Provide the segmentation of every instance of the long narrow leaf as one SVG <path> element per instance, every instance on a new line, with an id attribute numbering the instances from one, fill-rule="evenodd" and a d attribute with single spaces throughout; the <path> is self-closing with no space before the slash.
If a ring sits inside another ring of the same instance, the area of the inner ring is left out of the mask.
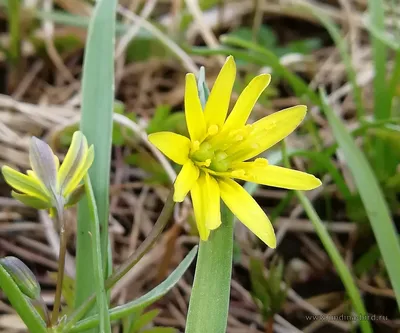
<path id="1" fill-rule="evenodd" d="M 93 265 L 95 270 L 94 275 L 94 283 L 96 291 L 97 306 L 100 319 L 100 332 L 111 333 L 110 319 L 108 313 L 108 303 L 107 294 L 104 283 L 104 274 L 101 253 L 99 222 L 97 211 L 97 207 L 90 178 L 87 174 L 84 179 L 85 183 L 85 189 L 88 200 L 89 209 L 91 214 L 90 223 L 91 227 L 92 249 Z"/>
<path id="2" fill-rule="evenodd" d="M 320 94 L 323 102 L 324 110 L 337 142 L 343 153 L 354 179 L 364 205 L 385 264 L 390 279 L 396 296 L 398 305 L 400 310 L 400 266 L 397 259 L 400 258 L 400 246 L 395 227 L 391 218 L 389 210 L 383 194 L 378 182 L 367 160 L 362 152 L 356 145 L 351 136 L 340 120 L 327 103 L 327 98 L 325 93 L 321 89 Z"/>
<path id="3" fill-rule="evenodd" d="M 340 31 L 331 19 L 320 10 L 316 10 L 313 6 L 305 6 L 306 9 L 312 12 L 312 13 L 320 22 L 326 29 L 329 33 L 337 47 L 339 51 L 346 68 L 348 79 L 352 87 L 358 118 L 362 122 L 365 115 L 365 109 L 363 105 L 362 98 L 362 93 L 360 88 L 357 82 L 356 71 L 352 63 L 352 60 L 349 53 L 349 49 L 345 39 L 341 35 Z"/>
<path id="4" fill-rule="evenodd" d="M 374 36 L 374 34 L 370 34 L 372 52 L 375 74 L 373 83 L 374 101 L 374 117 L 378 120 L 391 118 L 391 102 L 389 94 L 389 88 L 386 81 L 386 66 L 388 53 L 388 49 L 384 42 Z M 385 24 L 385 20 L 384 7 L 380 1 L 372 0 L 368 0 L 368 14 L 371 25 L 380 31 L 384 30 Z M 382 177 L 386 175 L 385 165 L 391 160 L 390 152 L 388 151 L 386 143 L 384 140 L 376 140 L 375 145 L 376 152 L 375 165 L 375 169 L 377 174 Z"/>
<path id="5" fill-rule="evenodd" d="M 355 312 L 362 318 L 367 318 L 368 316 L 359 291 L 351 274 L 343 259 L 328 232 L 324 224 L 323 224 L 308 198 L 301 191 L 296 191 L 296 193 L 316 231 L 324 247 L 335 266 L 354 308 Z M 370 322 L 367 320 L 359 320 L 359 323 L 362 333 L 372 333 L 373 331 Z"/>
<path id="6" fill-rule="evenodd" d="M 90 177 L 93 181 L 93 190 L 98 209 L 101 233 L 101 243 L 103 266 L 107 271 L 108 253 L 107 249 L 108 231 L 109 199 L 109 184 L 112 129 L 112 119 L 114 96 L 114 49 L 116 0 L 99 0 L 96 4 L 89 27 L 88 36 L 85 52 L 82 88 L 82 110 L 81 129 L 90 144 L 94 144 L 95 150 L 95 159 L 89 173 Z M 86 197 L 79 205 L 78 214 L 76 296 L 75 301 L 77 307 L 94 292 L 94 271 L 91 247 L 92 243 L 90 235 L 90 212 Z"/>

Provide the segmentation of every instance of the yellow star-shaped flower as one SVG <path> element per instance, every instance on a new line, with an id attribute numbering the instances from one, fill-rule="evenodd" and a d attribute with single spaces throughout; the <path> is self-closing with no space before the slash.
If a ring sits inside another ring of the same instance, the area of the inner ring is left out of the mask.
<path id="1" fill-rule="evenodd" d="M 200 101 L 194 74 L 190 73 L 186 75 L 185 100 L 185 115 L 190 138 L 170 132 L 161 132 L 150 134 L 149 139 L 157 148 L 173 161 L 183 166 L 174 184 L 174 202 L 181 202 L 190 191 L 197 225 L 201 240 L 207 240 L 211 231 L 219 227 L 221 223 L 220 200 L 221 198 L 235 216 L 266 244 L 272 248 L 276 247 L 276 239 L 271 222 L 258 204 L 233 178 L 276 187 L 298 190 L 311 190 L 321 185 L 321 181 L 312 175 L 302 172 L 268 164 L 267 160 L 263 158 L 252 159 L 292 133 L 305 117 L 307 108 L 301 105 L 285 109 L 263 118 L 252 124 L 245 124 L 258 98 L 270 82 L 270 75 L 262 74 L 254 78 L 242 92 L 229 115 L 228 110 L 233 86 L 236 74 L 236 67 L 233 57 L 229 56 L 216 80 L 203 111 Z"/>

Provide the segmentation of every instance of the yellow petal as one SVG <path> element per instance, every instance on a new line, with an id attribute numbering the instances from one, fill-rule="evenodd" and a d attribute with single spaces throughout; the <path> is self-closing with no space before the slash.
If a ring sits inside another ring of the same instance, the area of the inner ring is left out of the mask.
<path id="1" fill-rule="evenodd" d="M 209 238 L 210 230 L 206 228 L 206 222 L 205 224 L 206 216 L 206 212 L 207 208 L 205 200 L 204 201 L 205 196 L 203 192 L 204 188 L 200 185 L 198 180 L 194 185 L 191 190 L 191 194 L 194 212 L 196 222 L 199 233 L 201 240 L 205 241 Z"/>
<path id="2" fill-rule="evenodd" d="M 272 248 L 276 248 L 276 237 L 271 222 L 261 208 L 248 192 L 247 192 L 236 182 L 227 178 L 220 181 L 219 182 L 221 197 L 222 199 L 235 216 L 248 228 L 267 245 Z"/>
<path id="3" fill-rule="evenodd" d="M 260 184 L 270 186 L 288 189 L 299 190 L 310 190 L 318 187 L 321 185 L 321 181 L 313 175 L 299 171 L 272 165 L 259 166 L 257 162 L 246 162 L 240 163 L 240 169 L 245 171 L 245 175 L 233 172 L 234 178 L 240 179 Z"/>
<path id="4" fill-rule="evenodd" d="M 183 166 L 175 181 L 174 186 L 174 196 L 173 200 L 176 202 L 182 202 L 197 180 L 199 176 L 199 170 L 190 159 L 189 159 Z"/>
<path id="5" fill-rule="evenodd" d="M 291 107 L 272 114 L 261 119 L 253 124 L 252 123 L 253 130 L 246 141 L 247 141 L 248 148 L 246 153 L 242 155 L 240 159 L 243 161 L 247 160 L 258 155 L 274 145 L 286 137 L 295 130 L 305 117 L 308 108 L 304 105 L 299 105 L 297 106 Z"/>
<path id="6" fill-rule="evenodd" d="M 220 196 L 219 186 L 216 180 L 211 176 L 207 173 L 204 178 L 203 185 L 205 189 L 204 194 L 205 192 L 205 200 L 207 209 L 206 210 L 206 215 L 205 222 L 207 229 L 213 230 L 218 228 L 221 224 Z"/>
<path id="7" fill-rule="evenodd" d="M 231 95 L 232 90 L 235 79 L 236 73 L 236 66 L 233 57 L 229 56 L 226 61 L 221 70 L 214 84 L 205 107 L 204 114 L 207 126 L 208 128 L 212 125 L 217 125 L 220 130 L 226 118 L 229 106 Z"/>
<path id="8" fill-rule="evenodd" d="M 186 75 L 185 98 L 185 113 L 186 121 L 191 140 L 196 142 L 196 140 L 201 142 L 205 135 L 206 131 L 206 125 L 196 83 L 196 80 L 194 74 L 190 73 Z"/>
<path id="9" fill-rule="evenodd" d="M 227 130 L 231 130 L 245 125 L 250 114 L 254 106 L 258 99 L 261 94 L 270 83 L 271 77 L 269 74 L 262 74 L 252 79 L 252 81 L 248 84 L 239 97 L 232 111 L 228 117 L 223 127 L 223 131 Z"/>
<path id="10" fill-rule="evenodd" d="M 88 148 L 86 155 L 83 157 L 83 161 L 76 170 L 67 185 L 64 189 L 63 194 L 66 197 L 70 195 L 76 189 L 83 178 L 92 164 L 94 160 L 94 149 L 93 145 Z"/>
<path id="11" fill-rule="evenodd" d="M 169 158 L 176 163 L 181 165 L 185 164 L 188 159 L 191 144 L 190 140 L 186 137 L 172 132 L 156 132 L 158 133 L 153 133 L 148 136 L 149 141 L 154 145 L 165 155 Z"/>
<path id="12" fill-rule="evenodd" d="M 70 189 L 70 183 L 85 161 L 88 149 L 88 144 L 86 138 L 81 131 L 76 131 L 73 135 L 72 139 L 71 144 L 65 157 L 59 169 L 58 174 L 58 183 L 60 191 L 66 191 L 66 188 Z"/>
<path id="13" fill-rule="evenodd" d="M 30 176 L 25 175 L 7 166 L 3 166 L 2 171 L 5 181 L 12 187 L 16 190 L 24 194 L 31 195 L 29 196 L 35 197 L 45 202 L 50 202 L 51 200 L 49 194 L 42 189 L 47 187 L 43 185 L 42 187 L 38 180 Z"/>

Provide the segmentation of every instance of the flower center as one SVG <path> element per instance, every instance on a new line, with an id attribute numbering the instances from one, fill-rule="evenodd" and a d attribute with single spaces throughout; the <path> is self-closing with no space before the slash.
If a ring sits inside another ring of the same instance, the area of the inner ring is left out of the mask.
<path id="1" fill-rule="evenodd" d="M 255 126 L 249 124 L 239 128 L 228 131 L 218 131 L 217 126 L 213 125 L 208 128 L 207 136 L 202 142 L 196 141 L 192 143 L 192 147 L 190 157 L 199 167 L 206 168 L 210 171 L 223 173 L 235 169 L 234 163 L 243 161 L 248 156 L 249 152 L 258 150 L 262 141 L 269 130 L 276 126 L 275 122 L 267 124 L 259 124 Z"/>
<path id="2" fill-rule="evenodd" d="M 227 159 L 228 155 L 224 151 L 216 149 L 210 142 L 205 141 L 199 145 L 198 149 L 191 153 L 191 157 L 194 162 L 200 166 L 204 166 L 213 171 L 220 172 L 225 172 L 229 170 L 231 163 Z"/>

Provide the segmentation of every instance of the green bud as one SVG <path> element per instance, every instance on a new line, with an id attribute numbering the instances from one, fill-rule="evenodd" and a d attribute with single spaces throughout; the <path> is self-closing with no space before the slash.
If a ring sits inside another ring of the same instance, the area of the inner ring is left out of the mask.
<path id="1" fill-rule="evenodd" d="M 19 259 L 13 256 L 9 256 L 2 259 L 0 259 L 0 263 L 7 272 L 11 277 L 22 293 L 29 297 L 29 298 L 37 300 L 40 299 L 40 294 L 41 290 L 39 284 L 31 270 Z"/>

